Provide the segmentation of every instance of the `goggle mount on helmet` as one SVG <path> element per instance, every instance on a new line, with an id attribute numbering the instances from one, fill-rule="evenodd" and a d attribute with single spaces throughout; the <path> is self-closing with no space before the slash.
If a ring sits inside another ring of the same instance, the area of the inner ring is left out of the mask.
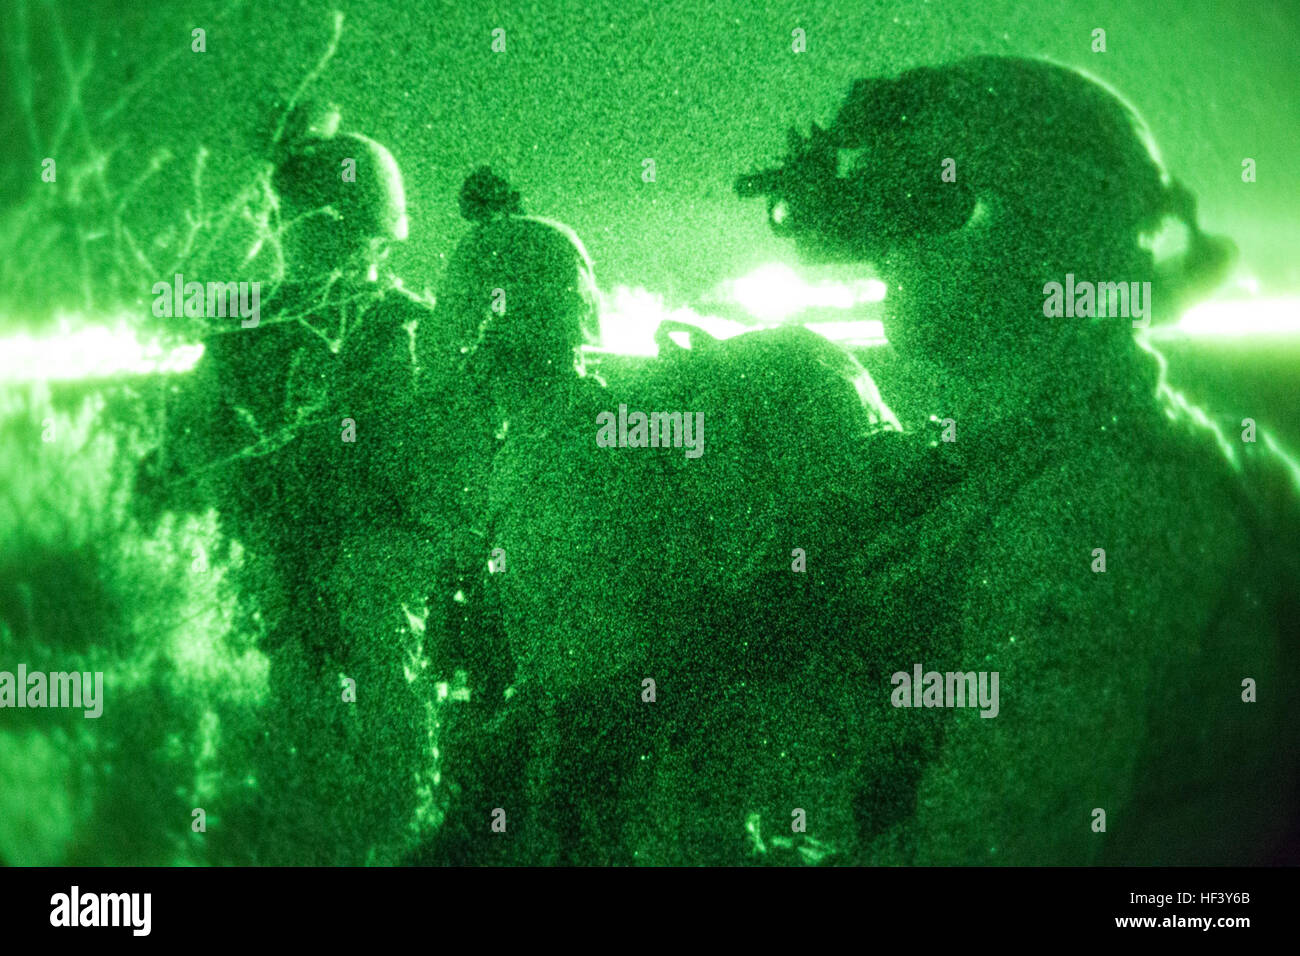
<path id="1" fill-rule="evenodd" d="M 948 232 L 965 224 L 974 208 L 974 196 L 964 183 L 946 182 L 941 178 L 941 157 L 915 154 L 881 142 L 881 148 L 846 149 L 835 134 L 813 123 L 809 137 L 803 137 L 795 127 L 788 131 L 786 156 L 781 166 L 739 176 L 734 187 L 739 198 L 767 197 L 769 224 L 776 235 L 792 238 L 809 250 L 836 258 L 866 257 L 883 241 Z"/>

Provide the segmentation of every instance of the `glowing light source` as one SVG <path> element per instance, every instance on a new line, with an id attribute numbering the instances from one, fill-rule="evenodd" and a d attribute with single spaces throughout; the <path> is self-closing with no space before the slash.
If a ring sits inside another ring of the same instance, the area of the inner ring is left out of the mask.
<path id="1" fill-rule="evenodd" d="M 762 319 L 777 320 L 798 311 L 801 306 L 802 283 L 798 276 L 787 266 L 777 264 L 762 267 L 744 277 L 734 281 L 732 294 L 735 301 L 756 317 Z"/>
<path id="2" fill-rule="evenodd" d="M 1152 332 L 1159 337 L 1185 336 L 1191 338 L 1243 338 L 1257 336 L 1300 336 L 1300 298 L 1272 298 L 1268 299 L 1247 299 L 1203 302 L 1189 309 L 1176 324 Z"/>
<path id="3" fill-rule="evenodd" d="M 602 299 L 601 344 L 588 350 L 633 356 L 654 356 L 659 353 L 654 334 L 662 322 L 671 320 L 694 326 L 721 340 L 744 332 L 780 324 L 782 319 L 810 309 L 832 309 L 849 310 L 862 303 L 882 301 L 888 289 L 879 279 L 808 282 L 788 266 L 768 265 L 742 278 L 722 284 L 721 299 L 739 305 L 759 321 L 749 324 L 703 313 L 688 307 L 669 308 L 660 296 L 641 287 L 618 286 Z M 843 321 L 804 322 L 805 327 L 833 341 L 853 345 L 870 346 L 886 344 L 882 323 L 877 320 L 847 319 Z M 668 337 L 683 347 L 689 347 L 689 333 L 673 330 Z"/>
<path id="4" fill-rule="evenodd" d="M 696 326 L 716 338 L 727 338 L 747 330 L 743 324 L 714 316 L 704 315 L 686 307 L 668 308 L 660 296 L 640 287 L 617 286 L 602 302 L 600 351 L 629 355 L 655 356 L 659 352 L 654 336 L 660 324 L 668 319 Z M 685 332 L 671 332 L 670 338 L 682 345 L 687 345 Z"/>
<path id="5" fill-rule="evenodd" d="M 885 298 L 887 287 L 881 280 L 873 278 L 844 281 L 808 282 L 789 266 L 782 264 L 768 264 L 730 283 L 730 298 L 757 318 L 764 321 L 780 321 L 800 312 L 815 308 L 850 309 L 862 303 L 879 302 Z"/>
<path id="6" fill-rule="evenodd" d="M 122 375 L 164 374 L 185 372 L 193 368 L 203 353 L 203 345 L 164 346 L 158 341 L 142 341 L 131 319 L 119 316 L 113 324 L 93 323 L 81 316 L 57 316 L 55 331 L 37 335 L 22 333 L 0 338 L 0 382 L 22 382 L 110 378 Z"/>

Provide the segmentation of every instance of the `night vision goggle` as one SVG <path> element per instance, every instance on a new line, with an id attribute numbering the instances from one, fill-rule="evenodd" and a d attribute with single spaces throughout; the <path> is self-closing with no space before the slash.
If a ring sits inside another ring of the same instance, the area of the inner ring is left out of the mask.
<path id="1" fill-rule="evenodd" d="M 963 227 L 974 209 L 974 195 L 964 184 L 942 180 L 941 156 L 922 155 L 882 141 L 880 148 L 850 149 L 840 147 L 834 134 L 813 124 L 808 138 L 793 128 L 789 131 L 787 153 L 781 166 L 740 176 L 734 183 L 739 198 L 767 197 L 769 225 L 777 235 L 792 238 L 813 258 L 850 259 L 870 258 L 885 243 L 918 236 L 942 234 Z"/>

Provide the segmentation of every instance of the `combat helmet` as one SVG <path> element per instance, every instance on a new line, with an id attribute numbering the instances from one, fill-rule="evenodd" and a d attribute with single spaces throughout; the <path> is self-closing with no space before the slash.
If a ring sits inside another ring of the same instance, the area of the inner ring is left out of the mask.
<path id="1" fill-rule="evenodd" d="M 462 214 L 477 224 L 462 241 L 451 256 L 437 302 L 448 327 L 479 350 L 492 352 L 492 365 L 539 374 L 552 374 L 573 368 L 580 346 L 594 342 L 598 334 L 598 299 L 591 259 L 580 239 L 569 226 L 553 220 L 524 214 L 517 192 L 483 166 L 466 180 L 459 199 Z"/>
<path id="2" fill-rule="evenodd" d="M 405 190 L 401 172 L 391 152 L 380 143 L 360 133 L 338 132 L 339 115 L 335 107 L 304 106 L 290 116 L 283 140 L 276 145 L 272 182 L 281 203 L 282 220 L 320 216 L 343 227 L 337 234 L 355 241 L 369 240 L 404 241 L 408 236 Z"/>

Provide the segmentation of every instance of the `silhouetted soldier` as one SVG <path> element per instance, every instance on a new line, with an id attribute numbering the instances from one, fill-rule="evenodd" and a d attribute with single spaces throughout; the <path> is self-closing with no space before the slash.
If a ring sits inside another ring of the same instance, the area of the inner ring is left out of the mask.
<path id="1" fill-rule="evenodd" d="M 471 683 L 489 658 L 511 672 L 509 693 L 448 744 L 449 773 L 462 755 L 462 813 L 449 818 L 441 858 L 469 862 L 742 862 L 749 858 L 747 819 L 785 815 L 791 796 L 814 813 L 812 855 L 855 844 L 858 791 L 844 783 L 860 773 L 859 756 L 827 743 L 827 753 L 781 753 L 794 725 L 805 743 L 855 720 L 892 741 L 887 715 L 853 708 L 861 691 L 860 648 L 874 646 L 856 631 L 873 596 L 850 578 L 859 568 L 833 559 L 832 540 L 857 543 L 908 510 L 860 468 L 862 444 L 887 433 L 890 420 L 862 367 L 836 346 L 800 328 L 744 336 L 665 357 L 633 394 L 612 392 L 584 370 L 581 346 L 595 335 L 597 298 L 590 259 L 572 232 L 556 222 L 520 215 L 517 207 L 485 216 L 453 256 L 439 299 L 442 327 L 478 330 L 468 366 L 496 406 L 501 443 L 489 483 L 487 546 L 503 552 L 505 568 L 488 579 L 509 654 L 484 649 L 468 667 Z M 704 416 L 702 455 L 690 459 L 683 448 L 604 447 L 596 440 L 602 415 L 617 414 L 620 406 Z M 813 575 L 792 570 L 793 548 L 810 545 Z M 500 807 L 512 822 L 504 834 L 488 833 L 490 814 Z M 683 753 L 697 757 L 695 768 L 678 762 Z"/>
<path id="2" fill-rule="evenodd" d="M 885 329 L 900 366 L 887 393 L 907 425 L 934 418 L 936 446 L 964 457 L 970 473 L 914 545 L 919 560 L 951 547 L 953 526 L 974 520 L 984 527 L 951 556 L 931 585 L 954 603 L 946 627 L 957 650 L 935 669 L 1000 671 L 1002 707 L 996 720 L 952 720 L 942 756 L 927 768 L 916 811 L 864 858 L 928 863 L 1247 862 L 1266 853 L 1291 804 L 1295 749 L 1280 695 L 1246 704 L 1242 680 L 1286 687 L 1294 675 L 1296 556 L 1277 544 L 1292 521 L 1294 496 L 1278 460 L 1252 465 L 1257 447 L 1216 431 L 1163 382 L 1157 357 L 1134 337 L 1134 324 L 1170 316 L 1223 275 L 1231 246 L 1200 231 L 1191 194 L 1166 174 L 1136 113 L 1111 90 L 1073 70 L 1042 61 L 980 57 L 855 84 L 831 128 L 794 140 L 785 168 L 741 180 L 742 193 L 767 192 L 772 223 L 811 257 L 870 262 L 889 283 Z M 1068 277 L 1094 283 L 1151 283 L 1150 294 L 1119 315 L 1084 306 L 1071 318 L 1049 314 L 1049 286 Z M 1154 261 L 1149 238 L 1167 221 L 1181 221 L 1189 238 L 1186 252 L 1171 264 Z M 1096 808 L 1110 815 L 1105 834 L 1094 828 Z M 899 655 L 897 671 L 915 662 Z"/>
<path id="3" fill-rule="evenodd" d="M 364 135 L 339 132 L 336 112 L 306 109 L 294 114 L 273 158 L 279 228 L 274 237 L 284 255 L 284 276 L 263 300 L 259 323 L 216 330 L 206 340 L 187 420 L 189 468 L 208 474 L 225 533 L 245 547 L 245 568 L 240 578 L 263 630 L 261 644 L 271 657 L 271 726 L 257 773 L 263 791 L 277 796 L 247 828 L 266 835 L 265 845 L 250 850 L 260 862 L 364 863 L 396 861 L 437 821 L 435 683 L 425 647 L 426 599 L 436 592 L 460 518 L 456 511 L 464 481 L 453 474 L 461 453 L 446 433 L 445 395 L 455 373 L 450 339 L 434 331 L 432 305 L 406 292 L 387 266 L 388 248 L 408 235 L 401 173 L 388 149 Z M 433 342 L 420 362 L 419 337 Z"/>

